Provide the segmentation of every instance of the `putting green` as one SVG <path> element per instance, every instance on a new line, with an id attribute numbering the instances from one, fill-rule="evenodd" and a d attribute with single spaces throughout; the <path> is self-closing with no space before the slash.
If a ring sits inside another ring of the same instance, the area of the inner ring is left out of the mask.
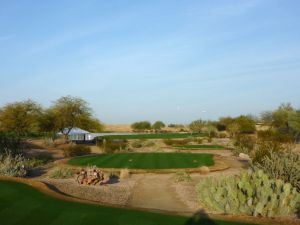
<path id="1" fill-rule="evenodd" d="M 177 148 L 184 149 L 209 149 L 207 150 L 212 149 L 224 149 L 224 147 L 220 145 L 185 145 L 181 146 L 176 146 Z"/>
<path id="2" fill-rule="evenodd" d="M 119 153 L 117 154 L 107 154 L 92 156 L 79 157 L 71 159 L 68 163 L 72 165 L 83 166 L 91 165 L 95 165 L 101 168 L 118 168 L 141 169 L 164 169 L 187 168 L 196 168 L 202 166 L 210 166 L 214 165 L 213 156 L 212 154 L 202 154 L 180 153 Z"/>
<path id="3" fill-rule="evenodd" d="M 64 201 L 48 196 L 29 186 L 24 184 L 11 181 L 0 181 L 0 224 L 7 225 L 93 225 L 252 225 L 235 222 L 231 222 L 207 219 L 198 219 L 179 216 L 168 215 L 118 208 L 100 206 Z"/>

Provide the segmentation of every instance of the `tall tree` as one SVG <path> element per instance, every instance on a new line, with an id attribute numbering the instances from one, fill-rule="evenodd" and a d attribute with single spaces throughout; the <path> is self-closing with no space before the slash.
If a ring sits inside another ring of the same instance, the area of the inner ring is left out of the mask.
<path id="1" fill-rule="evenodd" d="M 53 126 L 57 129 L 63 134 L 66 140 L 68 139 L 68 135 L 74 127 L 79 127 L 87 129 L 91 128 L 95 128 L 97 123 L 97 130 L 99 131 L 100 126 L 100 122 L 92 116 L 92 111 L 87 102 L 81 98 L 69 96 L 64 96 L 55 101 L 53 105 L 49 109 L 53 114 L 55 119 L 54 120 L 55 125 Z"/>
<path id="2" fill-rule="evenodd" d="M 41 107 L 35 102 L 31 100 L 22 101 L 13 103 L 9 103 L 0 109 L 0 129 L 5 132 L 13 132 L 19 137 L 25 136 L 30 133 L 38 131 L 38 123 L 41 113 Z"/>

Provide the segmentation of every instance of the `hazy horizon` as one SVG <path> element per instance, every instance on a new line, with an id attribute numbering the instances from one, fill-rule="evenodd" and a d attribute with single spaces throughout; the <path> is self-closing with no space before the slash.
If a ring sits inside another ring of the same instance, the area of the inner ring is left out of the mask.
<path id="1" fill-rule="evenodd" d="M 65 1 L 0 1 L 0 106 L 10 102 L 31 99 L 47 107 L 55 100 L 64 95 L 78 96 L 89 102 L 97 117 L 106 124 L 128 124 L 141 120 L 157 121 L 161 120 L 167 123 L 187 123 L 196 119 L 216 119 L 222 116 L 237 116 L 243 114 L 259 115 L 263 111 L 276 109 L 282 102 L 290 102 L 295 108 L 300 108 L 300 2 L 295 0 L 261 0 L 177 1 L 87 1 L 77 2 Z"/>

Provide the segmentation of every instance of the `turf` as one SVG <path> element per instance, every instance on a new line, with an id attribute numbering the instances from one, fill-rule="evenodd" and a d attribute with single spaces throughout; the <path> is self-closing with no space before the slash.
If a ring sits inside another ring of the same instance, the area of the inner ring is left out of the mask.
<path id="1" fill-rule="evenodd" d="M 224 147 L 220 145 L 184 145 L 182 146 L 176 146 L 177 148 L 184 149 L 224 149 Z"/>
<path id="2" fill-rule="evenodd" d="M 186 168 L 194 168 L 202 166 L 210 166 L 214 165 L 213 155 L 209 154 L 202 154 L 180 153 L 120 153 L 116 154 L 106 154 L 94 156 L 90 156 L 74 158 L 69 160 L 69 164 L 81 166 L 94 165 L 101 168 L 119 168 L 142 169 L 163 169 Z"/>
<path id="3" fill-rule="evenodd" d="M 93 225 L 247 225 L 243 223 L 219 221 L 217 220 L 206 219 L 194 220 L 196 219 L 180 216 L 168 215 L 125 209 L 100 206 L 65 201 L 53 198 L 40 192 L 33 188 L 27 185 L 10 181 L 0 181 L 0 224 L 7 225 Z"/>
<path id="4" fill-rule="evenodd" d="M 152 133 L 148 134 L 141 134 L 123 135 L 108 135 L 100 137 L 98 138 L 101 139 L 105 138 L 108 139 L 120 139 L 118 140 L 127 139 L 169 139 L 188 138 L 199 137 L 208 136 L 204 133 L 163 133 Z"/>

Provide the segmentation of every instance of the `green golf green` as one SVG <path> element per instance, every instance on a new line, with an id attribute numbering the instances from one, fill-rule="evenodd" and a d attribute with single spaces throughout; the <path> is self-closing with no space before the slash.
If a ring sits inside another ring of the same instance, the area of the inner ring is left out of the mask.
<path id="1" fill-rule="evenodd" d="M 83 166 L 91 165 L 95 165 L 101 168 L 119 168 L 142 169 L 164 169 L 187 168 L 196 168 L 202 166 L 210 166 L 214 165 L 213 156 L 212 154 L 202 154 L 180 153 L 118 153 L 116 154 L 108 154 L 80 157 L 75 158 L 71 159 L 68 163 L 72 165 Z"/>
<path id="2" fill-rule="evenodd" d="M 10 181 L 0 181 L 0 224 L 7 225 L 39 225 L 37 224 L 46 225 L 252 225 L 243 223 L 212 220 L 208 218 L 190 218 L 182 216 L 177 216 L 126 209 L 92 205 L 73 202 L 69 202 L 57 199 L 44 194 L 33 188 L 27 185 Z"/>
<path id="3" fill-rule="evenodd" d="M 224 146 L 218 145 L 184 145 L 182 146 L 176 146 L 177 148 L 184 149 L 224 149 Z"/>
<path id="4" fill-rule="evenodd" d="M 170 139 L 187 138 L 200 137 L 207 136 L 207 134 L 203 133 L 152 133 L 148 134 L 139 134 L 121 135 L 106 135 L 98 138 L 101 139 L 116 139 L 120 140 L 127 139 Z"/>

